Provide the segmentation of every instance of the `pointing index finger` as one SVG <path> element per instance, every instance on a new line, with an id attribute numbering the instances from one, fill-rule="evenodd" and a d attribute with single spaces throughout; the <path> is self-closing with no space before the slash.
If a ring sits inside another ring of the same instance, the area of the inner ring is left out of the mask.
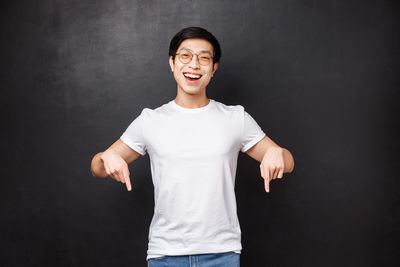
<path id="1" fill-rule="evenodd" d="M 270 180 L 270 175 L 269 171 L 264 171 L 265 177 L 264 176 L 265 185 L 265 189 L 268 194 L 270 190 L 269 184 Z"/>
<path id="2" fill-rule="evenodd" d="M 267 178 L 265 180 L 265 189 L 268 194 L 270 192 L 270 188 L 269 184 L 270 180 L 271 179 Z"/>
<path id="3" fill-rule="evenodd" d="M 132 188 L 129 175 L 125 177 L 125 178 L 126 184 L 125 182 L 128 191 L 131 191 L 132 189 Z"/>
<path id="4" fill-rule="evenodd" d="M 131 191 L 132 189 L 130 178 L 130 174 L 127 164 L 126 167 L 124 169 L 123 174 L 125 182 L 126 187 L 128 191 Z"/>

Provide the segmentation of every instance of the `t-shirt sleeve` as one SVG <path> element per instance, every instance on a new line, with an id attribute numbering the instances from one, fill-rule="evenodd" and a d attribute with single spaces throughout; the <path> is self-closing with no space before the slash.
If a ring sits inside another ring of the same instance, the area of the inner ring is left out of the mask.
<path id="1" fill-rule="evenodd" d="M 143 109 L 141 113 L 133 122 L 132 122 L 124 132 L 120 138 L 124 143 L 137 152 L 142 155 L 146 155 L 146 145 L 143 134 L 144 120 L 144 114 Z"/>
<path id="2" fill-rule="evenodd" d="M 248 114 L 243 108 L 243 127 L 241 143 L 241 152 L 245 152 L 257 143 L 266 135 L 261 128 L 257 123 L 252 117 L 250 114 Z"/>

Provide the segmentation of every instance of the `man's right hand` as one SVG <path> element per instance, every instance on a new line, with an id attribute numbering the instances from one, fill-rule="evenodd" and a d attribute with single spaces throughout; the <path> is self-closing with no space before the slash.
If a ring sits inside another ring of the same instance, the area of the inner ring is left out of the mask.
<path id="1" fill-rule="evenodd" d="M 108 176 L 119 182 L 125 183 L 128 191 L 132 191 L 132 188 L 130 180 L 130 175 L 128 165 L 124 159 L 117 153 L 112 150 L 113 149 L 108 149 L 102 153 L 101 157 L 100 157 L 104 164 L 104 168 Z"/>

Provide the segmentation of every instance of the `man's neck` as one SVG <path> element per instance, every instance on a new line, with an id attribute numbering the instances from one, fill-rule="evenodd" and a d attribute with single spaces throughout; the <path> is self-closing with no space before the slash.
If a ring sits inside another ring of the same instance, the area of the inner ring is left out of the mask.
<path id="1" fill-rule="evenodd" d="M 179 93 L 179 90 L 178 93 L 175 99 L 174 98 L 175 103 L 182 107 L 187 108 L 200 108 L 205 106 L 209 104 L 210 100 L 211 99 L 208 99 L 205 93 L 201 94 L 192 95 L 185 93 Z"/>

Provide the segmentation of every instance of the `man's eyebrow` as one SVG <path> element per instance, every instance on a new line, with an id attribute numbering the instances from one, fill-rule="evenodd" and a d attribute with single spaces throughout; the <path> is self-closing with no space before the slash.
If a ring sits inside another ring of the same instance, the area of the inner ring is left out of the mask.
<path id="1" fill-rule="evenodd" d="M 190 49 L 185 47 L 183 47 L 178 51 L 184 50 L 186 50 L 192 52 L 194 51 Z M 211 55 L 213 54 L 209 51 L 207 50 L 203 50 L 199 52 L 202 53 L 207 53 Z"/>

